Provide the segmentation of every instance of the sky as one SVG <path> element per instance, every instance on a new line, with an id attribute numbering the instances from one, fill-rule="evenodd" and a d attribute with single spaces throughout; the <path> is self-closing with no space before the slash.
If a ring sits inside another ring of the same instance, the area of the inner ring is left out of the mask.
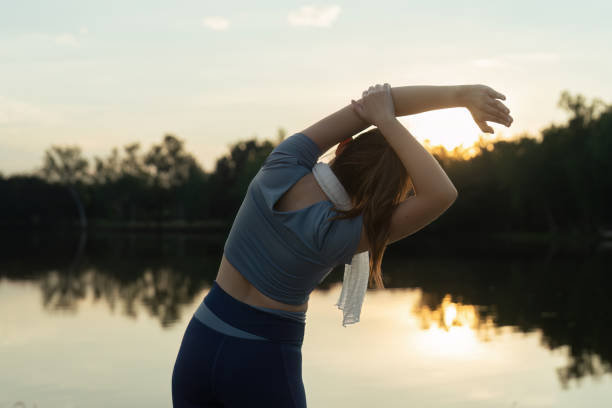
<path id="1" fill-rule="evenodd" d="M 276 140 L 279 127 L 293 135 L 358 98 L 372 84 L 388 82 L 391 86 L 485 84 L 506 95 L 505 103 L 515 121 L 510 128 L 491 122 L 496 135 L 484 135 L 465 108 L 454 108 L 401 117 L 401 121 L 422 144 L 470 147 L 480 134 L 487 138 L 508 138 L 525 132 L 535 137 L 550 123 L 564 124 L 569 114 L 556 105 L 563 90 L 612 103 L 612 55 L 610 51 L 612 2 L 587 0 L 573 4 L 556 1 L 371 1 L 296 2 L 292 1 L 95 1 L 0 1 L 0 174 L 9 175 L 32 171 L 41 165 L 44 151 L 54 145 L 79 145 L 87 158 L 108 156 L 112 148 L 139 142 L 145 151 L 169 133 L 185 141 L 185 149 L 193 154 L 206 171 L 214 170 L 215 163 L 236 141 L 254 138 Z"/>

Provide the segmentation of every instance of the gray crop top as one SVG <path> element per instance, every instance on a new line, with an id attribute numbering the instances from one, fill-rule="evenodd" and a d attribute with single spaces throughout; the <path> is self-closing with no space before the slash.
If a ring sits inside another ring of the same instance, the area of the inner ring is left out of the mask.
<path id="1" fill-rule="evenodd" d="M 329 221 L 328 218 L 340 214 L 332 209 L 333 203 L 327 199 L 294 211 L 279 211 L 272 208 L 284 193 L 300 179 L 311 171 L 318 158 L 322 153 L 314 141 L 304 134 L 295 133 L 280 143 L 270 154 L 249 185 L 244 199 L 237 213 L 224 246 L 224 254 L 230 263 L 255 287 L 264 294 L 282 303 L 297 305 L 305 303 L 318 283 L 322 282 L 336 265 L 350 263 L 359 243 L 363 222 L 362 213 L 354 218 Z"/>

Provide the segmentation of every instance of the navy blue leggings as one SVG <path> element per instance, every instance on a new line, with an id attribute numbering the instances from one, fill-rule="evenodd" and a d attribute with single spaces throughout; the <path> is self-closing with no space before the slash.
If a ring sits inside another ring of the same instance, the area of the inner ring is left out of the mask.
<path id="1" fill-rule="evenodd" d="M 302 359 L 301 348 L 303 340 L 305 324 L 251 306 L 232 297 L 213 280 L 213 285 L 186 328 L 172 373 L 172 399 L 174 408 L 219 407 L 306 407 L 306 398 L 302 375 Z"/>

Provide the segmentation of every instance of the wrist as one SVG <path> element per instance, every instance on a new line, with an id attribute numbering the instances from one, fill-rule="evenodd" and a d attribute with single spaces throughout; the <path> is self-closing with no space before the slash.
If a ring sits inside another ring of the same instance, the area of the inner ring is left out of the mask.
<path id="1" fill-rule="evenodd" d="M 460 107 L 465 107 L 466 105 L 466 95 L 470 85 L 458 85 L 454 87 L 453 92 L 453 96 L 454 104 Z"/>
<path id="2" fill-rule="evenodd" d="M 392 125 L 396 122 L 398 122 L 398 119 L 394 116 L 390 116 L 380 120 L 373 124 L 375 126 L 380 129 L 385 128 L 390 125 Z"/>

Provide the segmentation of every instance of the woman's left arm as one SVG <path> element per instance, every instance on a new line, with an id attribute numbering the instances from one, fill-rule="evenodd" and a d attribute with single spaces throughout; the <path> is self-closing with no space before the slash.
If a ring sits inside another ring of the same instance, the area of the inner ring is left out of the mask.
<path id="1" fill-rule="evenodd" d="M 394 104 L 396 117 L 420 113 L 432 110 L 459 107 L 466 107 L 479 127 L 485 132 L 493 133 L 493 129 L 484 122 L 491 121 L 510 126 L 512 119 L 509 114 L 510 110 L 497 99 L 507 99 L 504 95 L 485 85 L 471 85 L 436 86 L 428 85 L 391 87 L 391 92 Z"/>
<path id="2" fill-rule="evenodd" d="M 395 113 L 397 117 L 421 113 L 426 111 L 464 106 L 462 105 L 461 98 L 464 85 L 444 86 L 420 85 L 415 86 L 407 86 L 391 87 L 391 93 L 394 101 Z"/>
<path id="3" fill-rule="evenodd" d="M 455 86 L 408 86 L 392 87 L 390 92 L 393 100 L 395 116 L 402 116 L 424 112 L 430 110 L 457 107 L 466 107 L 470 112 L 474 120 L 483 132 L 493 133 L 493 129 L 485 121 L 492 121 L 504 124 L 509 127 L 512 121 L 508 110 L 497 98 L 505 99 L 505 96 L 485 85 L 457 85 Z M 356 115 L 350 103 L 299 132 L 304 134 L 316 143 L 322 153 L 346 138 L 354 135 L 372 126 Z M 360 104 L 364 97 L 357 100 Z"/>

